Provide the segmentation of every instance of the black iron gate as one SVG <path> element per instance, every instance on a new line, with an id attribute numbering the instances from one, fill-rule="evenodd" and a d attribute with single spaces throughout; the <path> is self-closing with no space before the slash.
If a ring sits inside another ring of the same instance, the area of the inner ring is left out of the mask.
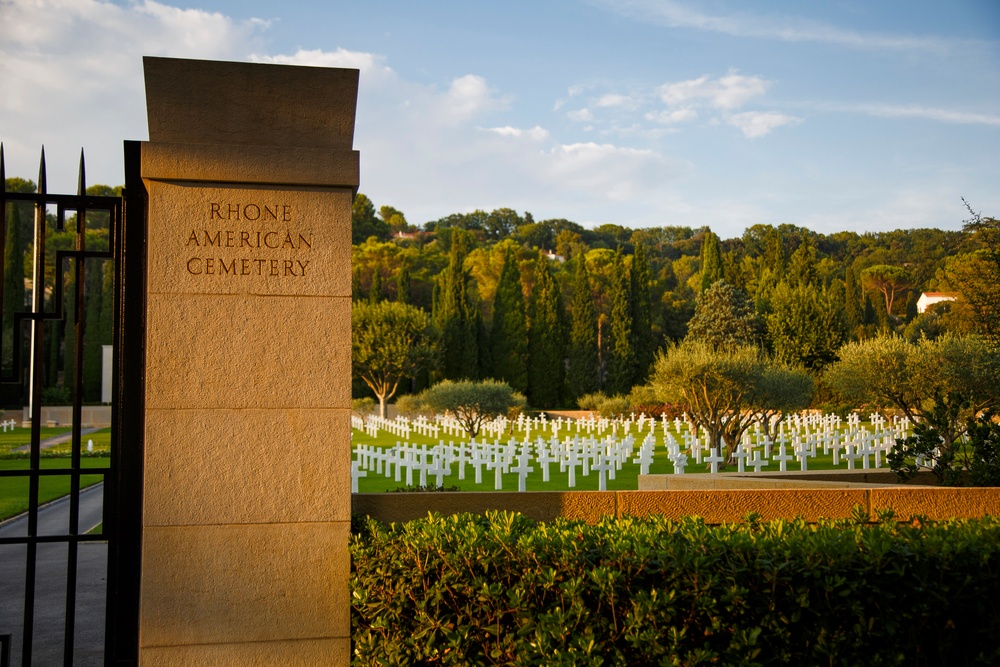
<path id="1" fill-rule="evenodd" d="M 3 335 L 0 344 L 0 386 L 8 403 L 19 394 L 25 407 L 22 419 L 6 418 L 0 439 L 23 428 L 24 447 L 0 441 L 0 503 L 5 515 L 24 511 L 0 524 L 0 550 L 6 582 L 0 588 L 0 665 L 133 665 L 137 663 L 139 564 L 141 530 L 143 326 L 144 316 L 144 248 L 126 257 L 125 246 L 130 238 L 144 237 L 144 202 L 130 237 L 125 221 L 125 201 L 122 196 L 87 194 L 83 153 L 77 195 L 48 194 L 43 148 L 36 192 L 7 192 L 3 151 L 0 147 L 0 273 L 8 283 L 0 293 Z M 16 265 L 26 253 L 9 240 L 27 226 L 19 221 L 21 212 L 31 212 L 30 268 L 19 278 Z M 111 394 L 104 383 L 98 403 L 110 404 L 110 427 L 92 432 L 86 425 L 101 421 L 89 404 L 95 402 L 95 378 L 111 378 Z M 111 343 L 111 368 L 107 369 L 101 342 Z M 68 408 L 49 407 L 68 401 Z"/>

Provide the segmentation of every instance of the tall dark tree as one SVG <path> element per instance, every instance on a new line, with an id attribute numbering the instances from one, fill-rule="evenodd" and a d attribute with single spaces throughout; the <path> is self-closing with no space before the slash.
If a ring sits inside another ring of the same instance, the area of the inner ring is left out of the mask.
<path id="1" fill-rule="evenodd" d="M 409 262 L 404 259 L 401 265 L 396 278 L 396 302 L 407 304 L 411 303 L 411 276 Z"/>
<path id="2" fill-rule="evenodd" d="M 437 310 L 437 325 L 441 335 L 442 362 L 440 368 L 442 375 L 445 379 L 477 379 L 479 358 L 478 339 L 474 317 L 469 303 L 468 288 L 469 277 L 464 268 L 464 261 L 467 254 L 468 233 L 457 228 L 452 238 L 448 267 L 439 276 L 440 294 Z"/>
<path id="3" fill-rule="evenodd" d="M 650 293 L 651 272 L 646 258 L 644 244 L 636 243 L 630 275 L 630 296 L 633 325 L 632 330 L 632 346 L 634 351 L 635 367 L 631 384 L 641 384 L 645 382 L 655 357 L 656 345 L 652 325 Z"/>
<path id="4" fill-rule="evenodd" d="M 701 291 L 704 291 L 723 278 L 724 270 L 719 237 L 709 230 L 705 234 L 701 249 L 700 264 L 701 279 L 700 283 Z"/>
<path id="5" fill-rule="evenodd" d="M 848 266 L 845 272 L 844 312 L 850 329 L 852 331 L 864 323 L 863 296 L 859 288 L 854 271 Z"/>
<path id="6" fill-rule="evenodd" d="M 792 255 L 788 267 L 788 274 L 789 282 L 792 287 L 814 285 L 817 280 L 816 259 L 816 248 L 804 234 L 800 244 Z"/>
<path id="7" fill-rule="evenodd" d="M 85 274 L 85 309 L 83 351 L 83 400 L 90 402 L 99 401 L 101 392 L 102 358 L 101 323 L 103 280 L 101 265 L 91 262 L 86 265 Z"/>
<path id="8" fill-rule="evenodd" d="M 375 304 L 382 300 L 382 277 L 378 267 L 375 267 L 372 274 L 371 286 L 369 292 L 369 303 Z"/>
<path id="9" fill-rule="evenodd" d="M 695 314 L 690 322 L 686 340 L 705 343 L 714 349 L 730 349 L 743 346 L 760 346 L 763 341 L 764 326 L 757 315 L 753 305 L 744 292 L 722 281 L 721 280 L 698 296 Z"/>
<path id="10" fill-rule="evenodd" d="M 781 233 L 778 229 L 771 228 L 767 235 L 767 247 L 764 254 L 765 264 L 777 275 L 783 275 L 787 262 L 784 244 Z"/>
<path id="11" fill-rule="evenodd" d="M 24 249 L 20 208 L 15 201 L 8 205 L 4 252 L 3 295 L 3 323 L 2 338 L 4 367 L 9 368 L 11 363 L 14 343 L 13 326 L 15 313 L 24 310 L 25 293 L 24 282 Z"/>
<path id="12" fill-rule="evenodd" d="M 600 387 L 598 339 L 598 321 L 584 256 L 579 256 L 577 260 L 577 268 L 575 273 L 568 355 L 567 384 L 570 394 L 576 399 L 583 395 L 597 391 Z"/>
<path id="13" fill-rule="evenodd" d="M 606 392 L 613 395 L 628 393 L 632 386 L 636 361 L 632 335 L 633 327 L 631 296 L 631 279 L 620 250 L 615 256 L 611 278 L 611 284 L 609 293 L 610 327 L 607 372 L 605 386 Z"/>
<path id="14" fill-rule="evenodd" d="M 528 357 L 528 401 L 537 408 L 561 406 L 565 377 L 565 337 L 563 329 L 564 316 L 559 288 L 549 269 L 547 259 L 540 257 L 536 267 L 533 290 L 529 302 Z"/>
<path id="15" fill-rule="evenodd" d="M 528 382 L 527 351 L 528 353 L 526 311 L 516 256 L 512 249 L 508 249 L 504 258 L 493 306 L 493 319 L 490 339 L 491 359 L 493 366 L 493 378 L 507 382 L 514 390 L 522 393 L 526 391 Z"/>

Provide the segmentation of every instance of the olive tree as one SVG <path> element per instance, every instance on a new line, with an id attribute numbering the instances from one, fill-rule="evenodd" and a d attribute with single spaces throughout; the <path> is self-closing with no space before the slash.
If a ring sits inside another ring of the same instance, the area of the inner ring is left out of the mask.
<path id="1" fill-rule="evenodd" d="M 930 422 L 939 433 L 946 449 L 951 450 L 954 442 L 966 431 L 968 421 L 986 410 L 1000 406 L 1000 352 L 978 337 L 947 334 L 934 340 L 923 339 L 913 344 L 898 336 L 886 335 L 845 345 L 839 352 L 840 360 L 830 366 L 822 380 L 847 401 L 856 405 L 880 410 L 897 408 L 913 422 Z"/>
<path id="2" fill-rule="evenodd" d="M 525 397 L 511 388 L 507 383 L 494 380 L 474 381 L 469 380 L 457 381 L 444 380 L 421 393 L 419 399 L 423 406 L 435 412 L 450 413 L 459 421 L 470 437 L 476 437 L 483 423 L 502 415 L 506 415 L 513 408 L 522 408 L 525 404 Z"/>
<path id="3" fill-rule="evenodd" d="M 680 405 L 696 425 L 707 432 L 711 449 L 718 451 L 723 438 L 731 444 L 730 457 L 743 434 L 755 421 L 770 421 L 788 411 L 800 409 L 808 405 L 812 391 L 812 380 L 806 371 L 774 361 L 755 346 L 737 346 L 724 349 L 715 348 L 709 343 L 691 340 L 665 348 L 658 356 L 650 383 L 661 401 Z"/>
<path id="4" fill-rule="evenodd" d="M 381 417 L 386 417 L 386 401 L 394 396 L 402 379 L 411 377 L 433 360 L 436 336 L 430 324 L 430 318 L 424 311 L 412 305 L 396 302 L 365 303 L 356 301 L 352 305 L 352 370 L 355 377 L 361 379 L 373 392 L 379 400 Z"/>

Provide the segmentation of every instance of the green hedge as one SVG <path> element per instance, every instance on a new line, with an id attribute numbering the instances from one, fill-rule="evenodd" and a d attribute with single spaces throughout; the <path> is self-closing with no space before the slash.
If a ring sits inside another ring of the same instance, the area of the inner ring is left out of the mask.
<path id="1" fill-rule="evenodd" d="M 768 665 L 875 665 L 1000 664 L 1000 519 L 899 523 L 887 519 L 870 525 L 861 520 L 809 524 L 799 520 L 708 526 L 699 519 L 607 519 L 595 526 L 565 519 L 542 524 L 514 513 L 430 517 L 388 528 L 369 520 L 351 537 L 354 665 Z"/>

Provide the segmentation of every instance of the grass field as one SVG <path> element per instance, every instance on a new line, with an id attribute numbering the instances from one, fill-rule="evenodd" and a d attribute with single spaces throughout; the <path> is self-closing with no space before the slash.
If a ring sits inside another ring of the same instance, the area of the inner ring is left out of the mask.
<path id="1" fill-rule="evenodd" d="M 540 465 L 534 461 L 530 464 L 536 469 L 528 475 L 526 485 L 527 491 L 568 491 L 568 473 L 560 473 L 558 464 L 549 464 L 550 481 L 544 483 Z M 483 467 L 481 484 L 475 484 L 475 472 L 471 465 L 466 465 L 466 480 L 459 480 L 457 466 L 453 464 L 451 476 L 444 478 L 444 487 L 457 487 L 462 491 L 495 491 L 494 472 Z M 359 493 L 389 492 L 405 486 L 405 470 L 400 483 L 393 479 L 368 470 L 366 477 L 359 479 Z M 639 465 L 626 462 L 613 480 L 608 479 L 606 485 L 607 490 L 634 490 L 638 488 Z M 352 445 L 368 445 L 386 448 L 394 446 L 403 439 L 383 430 L 374 438 L 359 430 L 352 429 Z M 663 432 L 657 428 L 654 461 L 650 467 L 649 474 L 669 474 L 675 472 L 663 443 Z M 847 469 L 843 460 L 839 466 L 834 466 L 832 453 L 824 456 L 820 448 L 818 456 L 808 460 L 808 470 Z M 467 438 L 454 437 L 432 438 L 413 433 L 406 441 L 411 445 L 437 445 L 442 440 L 446 443 L 468 442 Z M 599 490 L 599 477 L 595 471 L 584 477 L 581 470 L 577 468 L 575 490 Z M 509 473 L 503 476 L 503 491 L 518 491 L 518 475 Z M 709 472 L 707 465 L 698 465 L 691 456 L 684 474 L 704 474 Z M 512 437 L 520 441 L 524 435 L 516 431 L 499 439 L 504 443 Z M 577 435 L 575 430 L 565 429 L 559 433 L 560 440 Z M 800 470 L 798 461 L 792 460 L 787 463 L 787 471 Z M 778 471 L 778 463 L 772 461 L 765 471 Z M 428 476 L 427 484 L 435 485 L 435 477 Z M 636 457 L 642 437 L 636 437 Z M 419 484 L 418 474 L 414 474 L 413 485 Z M 736 466 L 730 466 L 725 471 L 736 471 Z M 533 440 L 538 433 L 534 431 L 531 436 Z M 870 428 L 870 424 L 862 423 L 863 427 Z M 882 466 L 887 467 L 883 456 Z M 551 436 L 548 432 L 543 437 Z"/>
<path id="2" fill-rule="evenodd" d="M 30 429 L 18 426 L 14 430 L 4 433 L 0 431 L 0 455 L 7 454 L 16 448 L 30 443 L 31 433 Z M 71 430 L 66 427 L 41 427 L 41 440 L 43 440 L 69 432 Z"/>
<path id="3" fill-rule="evenodd" d="M 27 478 L 11 477 L 0 477 L 0 521 L 28 510 L 29 483 Z M 70 493 L 71 479 L 70 475 L 42 476 L 39 488 L 39 500 L 44 503 Z M 0 470 L 27 470 L 30 463 L 27 459 L 0 460 Z M 82 458 L 81 465 L 85 468 L 95 468 L 108 467 L 110 458 Z M 41 468 L 46 469 L 66 467 L 70 463 L 68 458 L 41 459 Z M 103 481 L 103 475 L 99 474 L 81 475 L 81 487 L 89 486 Z"/>

